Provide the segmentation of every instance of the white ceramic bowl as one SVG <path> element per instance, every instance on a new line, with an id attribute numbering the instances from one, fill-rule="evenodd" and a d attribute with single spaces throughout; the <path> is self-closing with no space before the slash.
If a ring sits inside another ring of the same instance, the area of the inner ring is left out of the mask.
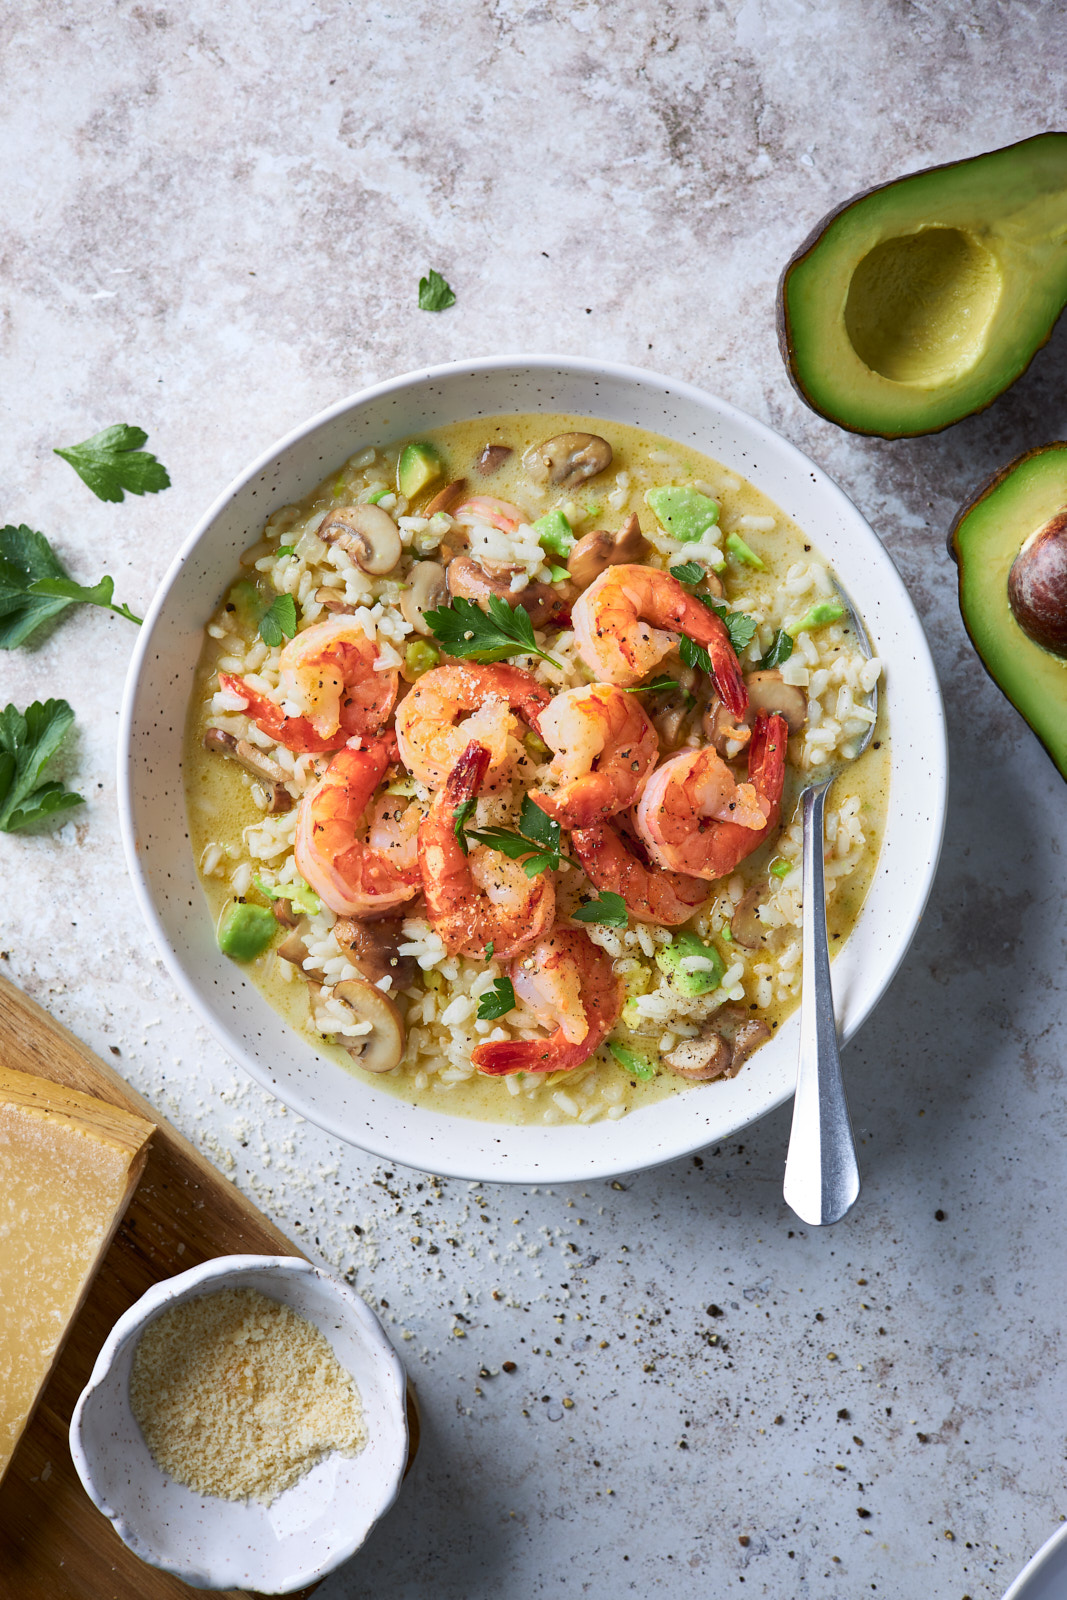
<path id="1" fill-rule="evenodd" d="M 1067 1600 L 1067 1524 L 1059 1527 L 1031 1559 L 1004 1596 L 1002 1600 Z"/>
<path id="2" fill-rule="evenodd" d="M 854 932 L 832 968 L 839 1026 L 847 1040 L 890 985 L 919 922 L 935 872 L 943 831 L 947 785 L 947 756 L 943 710 L 930 651 L 908 594 L 878 539 L 846 496 L 810 460 L 764 425 L 689 385 L 627 367 L 565 358 L 503 357 L 437 367 L 375 386 L 312 419 L 257 460 L 214 504 L 179 552 L 150 609 L 128 675 L 119 752 L 120 811 L 130 874 L 147 921 L 182 992 L 234 1057 L 292 1108 L 350 1143 L 414 1168 L 472 1179 L 526 1182 L 582 1180 L 655 1165 L 722 1139 L 785 1100 L 794 1089 L 799 1023 L 795 1015 L 733 1080 L 697 1087 L 614 1122 L 524 1127 L 479 1122 L 413 1106 L 341 1070 L 285 1026 L 238 966 L 219 953 L 190 848 L 182 796 L 182 727 L 203 627 L 272 509 L 298 499 L 358 449 L 453 421 L 508 411 L 570 412 L 638 425 L 705 452 L 756 484 L 810 534 L 863 616 L 875 650 L 883 658 L 892 736 L 890 813 L 878 871 Z"/>
<path id="3" fill-rule="evenodd" d="M 399 1360 L 374 1315 L 359 1296 L 300 1257 L 228 1256 L 213 1259 L 154 1286 L 119 1319 L 104 1345 L 74 1412 L 70 1432 L 71 1456 L 88 1495 L 114 1525 L 120 1537 L 142 1559 L 201 1589 L 248 1589 L 284 1595 L 322 1578 L 356 1551 L 399 1493 L 408 1453 L 405 1376 Z M 167 1309 L 204 1293 L 225 1288 L 253 1288 L 289 1306 L 320 1328 L 360 1391 L 369 1441 L 354 1459 L 332 1454 L 269 1506 L 204 1497 L 167 1477 L 156 1465 L 129 1405 L 129 1381 L 135 1349 L 143 1331 Z"/>

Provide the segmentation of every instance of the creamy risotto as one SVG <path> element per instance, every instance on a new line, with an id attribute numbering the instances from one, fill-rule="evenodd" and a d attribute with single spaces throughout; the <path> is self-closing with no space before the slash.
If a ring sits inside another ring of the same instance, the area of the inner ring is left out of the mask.
<path id="1" fill-rule="evenodd" d="M 881 662 L 867 656 L 816 543 L 749 483 L 692 450 L 624 425 L 560 415 L 508 415 L 460 424 L 392 443 L 367 442 L 302 502 L 275 510 L 208 625 L 188 718 L 185 768 L 192 837 L 221 949 L 246 967 L 287 1022 L 342 1068 L 412 1101 L 490 1120 L 589 1123 L 681 1089 L 702 1094 L 742 1068 L 797 1002 L 800 987 L 801 831 L 795 796 L 807 773 L 831 763 L 841 768 L 826 814 L 827 899 L 832 950 L 848 938 L 874 868 L 886 798 L 888 752 L 882 723 L 861 757 Z"/>

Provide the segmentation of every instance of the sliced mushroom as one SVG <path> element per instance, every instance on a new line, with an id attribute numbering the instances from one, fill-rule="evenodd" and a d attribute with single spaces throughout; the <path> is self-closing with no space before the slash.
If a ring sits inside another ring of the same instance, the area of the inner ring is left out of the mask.
<path id="1" fill-rule="evenodd" d="M 747 949 L 757 949 L 763 942 L 765 935 L 763 926 L 758 916 L 758 907 L 762 890 L 760 886 L 753 886 L 746 891 L 731 917 L 730 930 L 735 942 Z"/>
<path id="2" fill-rule="evenodd" d="M 693 1039 L 685 1039 L 662 1057 L 666 1065 L 679 1076 L 689 1081 L 707 1081 L 722 1076 L 730 1071 L 733 1055 L 730 1045 L 719 1033 L 710 1030 Z"/>
<path id="3" fill-rule="evenodd" d="M 310 929 L 310 920 L 304 916 L 296 924 L 286 938 L 276 948 L 275 954 L 282 959 L 294 965 L 301 966 L 308 957 L 306 939 Z"/>
<path id="4" fill-rule="evenodd" d="M 439 563 L 434 561 L 423 561 L 416 564 L 409 576 L 409 587 L 403 591 L 400 597 L 400 608 L 405 619 L 420 635 L 429 636 L 432 630 L 425 619 L 425 612 L 446 604 L 448 597 L 445 568 Z"/>
<path id="5" fill-rule="evenodd" d="M 484 447 L 476 462 L 476 468 L 480 475 L 484 477 L 494 474 L 513 453 L 512 447 L 499 444 L 488 443 Z"/>
<path id="6" fill-rule="evenodd" d="M 466 478 L 459 478 L 449 483 L 438 491 L 422 510 L 421 515 L 431 517 L 439 512 L 449 512 L 466 494 L 467 482 Z"/>
<path id="7" fill-rule="evenodd" d="M 582 432 L 574 432 L 557 435 L 529 448 L 523 457 L 523 464 L 531 481 L 540 484 L 549 483 L 565 489 L 575 488 L 607 469 L 614 457 L 610 444 L 600 436 Z"/>
<path id="8" fill-rule="evenodd" d="M 338 1034 L 328 1036 L 348 1052 L 362 1069 L 374 1073 L 390 1072 L 399 1062 L 404 1051 L 405 1033 L 400 1013 L 393 1001 L 373 984 L 363 979 L 346 979 L 335 985 L 331 992 L 331 998 L 341 1002 L 352 1014 L 354 1021 L 372 1024 L 369 1032 L 353 1036 Z M 317 1017 L 322 985 L 310 983 L 313 1016 Z"/>
<path id="9" fill-rule="evenodd" d="M 327 610 L 332 613 L 348 612 L 352 609 L 346 600 L 343 589 L 324 586 L 315 591 L 314 599 Z"/>
<path id="10" fill-rule="evenodd" d="M 642 533 L 637 515 L 632 512 L 621 528 L 614 534 L 599 529 L 582 536 L 571 550 L 567 565 L 572 578 L 583 589 L 611 565 L 641 562 L 651 549 Z"/>
<path id="11" fill-rule="evenodd" d="M 209 728 L 204 735 L 203 742 L 205 749 L 228 756 L 258 780 L 253 786 L 253 796 L 260 808 L 270 814 L 279 814 L 292 809 L 293 800 L 286 786 L 288 775 L 280 765 L 252 744 L 219 728 Z"/>
<path id="12" fill-rule="evenodd" d="M 676 748 L 680 742 L 688 713 L 684 701 L 672 698 L 668 703 L 652 715 L 652 720 L 662 742 L 666 748 L 672 750 Z"/>
<path id="13" fill-rule="evenodd" d="M 749 710 L 752 715 L 761 710 L 782 716 L 787 723 L 790 735 L 800 732 L 807 718 L 807 701 L 803 690 L 796 686 L 785 684 L 778 669 L 769 669 L 748 674 L 745 679 L 749 702 Z"/>
<path id="14" fill-rule="evenodd" d="M 489 595 L 497 595 L 512 607 L 520 605 L 527 611 L 534 626 L 542 627 L 560 620 L 568 613 L 573 592 L 542 583 L 530 583 L 517 592 L 510 588 L 511 578 L 521 569 L 512 565 L 487 567 L 469 556 L 460 556 L 452 559 L 447 568 L 446 576 L 449 595 L 474 600 L 484 610 L 488 610 Z"/>
<path id="15" fill-rule="evenodd" d="M 414 981 L 419 969 L 414 957 L 398 955 L 398 946 L 403 937 L 401 920 L 383 919 L 368 922 L 342 916 L 335 924 L 333 930 L 335 940 L 366 979 L 373 983 L 388 975 L 392 980 L 394 990 L 410 985 Z"/>
<path id="16" fill-rule="evenodd" d="M 328 513 L 318 530 L 318 537 L 327 544 L 335 544 L 347 552 L 362 570 L 373 576 L 382 576 L 392 571 L 400 561 L 402 547 L 397 525 L 385 510 L 376 505 L 365 504 L 340 508 Z"/>
<path id="17" fill-rule="evenodd" d="M 296 928 L 301 920 L 299 915 L 294 910 L 290 900 L 280 896 L 272 901 L 271 909 L 274 916 L 279 925 L 290 930 Z"/>
<path id="18" fill-rule="evenodd" d="M 705 737 L 721 757 L 728 758 L 737 753 L 737 748 L 745 745 L 749 740 L 751 731 L 744 717 L 737 719 L 720 700 L 716 699 L 704 711 L 701 725 Z M 731 753 L 728 747 L 732 743 L 736 749 Z"/>
<path id="19" fill-rule="evenodd" d="M 771 1037 L 772 1031 L 765 1019 L 751 1018 L 740 1024 L 735 1033 L 733 1043 L 733 1060 L 732 1069 L 735 1074 L 746 1059 L 761 1045 Z"/>

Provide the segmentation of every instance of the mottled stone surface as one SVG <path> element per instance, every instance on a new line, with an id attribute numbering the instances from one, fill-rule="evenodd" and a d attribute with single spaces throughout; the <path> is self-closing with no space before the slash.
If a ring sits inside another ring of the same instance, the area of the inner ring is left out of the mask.
<path id="1" fill-rule="evenodd" d="M 988 414 L 922 441 L 855 439 L 810 414 L 788 386 L 775 346 L 772 297 L 780 266 L 821 213 L 857 188 L 1038 132 L 1063 102 L 1062 14 L 1056 5 L 756 0 L 741 5 L 333 3 L 23 3 L 3 17 L 2 518 L 47 530 L 79 579 L 113 573 L 120 596 L 143 610 L 184 533 L 231 477 L 275 437 L 362 383 L 443 359 L 503 351 L 558 351 L 626 360 L 698 382 L 770 422 L 819 460 L 850 492 L 893 552 L 926 622 L 948 700 L 954 768 L 946 851 L 928 912 L 899 980 L 845 1057 L 866 1185 L 855 1215 L 825 1235 L 797 1226 L 780 1199 L 786 1111 L 701 1157 L 629 1180 L 548 1193 L 429 1181 L 379 1164 L 296 1120 L 239 1074 L 179 1000 L 149 945 L 125 877 L 115 809 L 114 744 L 131 624 L 85 609 L 34 649 L 0 659 L 0 700 L 68 696 L 80 727 L 66 764 L 90 801 L 57 835 L 1 840 L 3 969 L 107 1056 L 304 1246 L 355 1280 L 391 1324 L 420 1392 L 425 1442 L 397 1509 L 322 1598 L 589 1595 L 887 1595 L 899 1600 L 992 1600 L 1063 1511 L 1064 1392 L 1057 1373 L 1064 1279 L 1064 788 L 1038 744 L 979 668 L 959 621 L 943 532 L 961 498 L 1018 451 L 1064 432 L 1064 329 Z M 116 506 L 98 504 L 51 451 L 119 418 L 143 424 L 174 477 L 169 493 Z M 416 309 L 416 280 L 433 264 L 455 285 L 457 305 L 438 317 Z"/>

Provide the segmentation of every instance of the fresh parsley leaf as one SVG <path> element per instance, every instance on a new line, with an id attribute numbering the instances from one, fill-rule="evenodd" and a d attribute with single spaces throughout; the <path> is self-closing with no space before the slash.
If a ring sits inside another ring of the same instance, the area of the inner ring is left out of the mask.
<path id="1" fill-rule="evenodd" d="M 547 870 L 558 870 L 562 861 L 579 868 L 581 863 L 560 852 L 560 826 L 550 818 L 526 796 L 520 814 L 520 832 L 495 826 L 482 830 L 467 830 L 465 838 L 486 845 L 513 860 L 522 860 L 524 873 L 531 878 Z M 461 837 L 459 830 L 462 823 L 457 815 L 457 837 Z"/>
<path id="2" fill-rule="evenodd" d="M 721 602 L 703 594 L 697 596 L 707 608 L 713 611 L 725 625 L 735 654 L 739 656 L 752 640 L 756 630 L 756 622 L 751 616 L 740 612 L 732 612 Z"/>
<path id="3" fill-rule="evenodd" d="M 769 648 L 759 662 L 759 670 L 765 670 L 779 666 L 789 658 L 793 652 L 794 642 L 792 636 L 783 629 L 778 629 Z"/>
<path id="4" fill-rule="evenodd" d="M 0 648 L 11 649 L 20 646 L 41 625 L 65 610 L 70 601 L 66 598 L 30 595 L 31 585 L 46 578 L 66 579 L 67 573 L 44 535 L 23 525 L 0 528 Z"/>
<path id="5" fill-rule="evenodd" d="M 679 653 L 684 664 L 693 669 L 711 673 L 711 662 L 707 650 L 697 644 L 685 635 L 681 635 L 679 642 Z"/>
<path id="6" fill-rule="evenodd" d="M 93 587 L 82 586 L 71 579 L 45 536 L 23 525 L 0 528 L 0 648 L 14 648 L 24 643 L 36 629 L 74 603 L 85 602 L 102 606 L 137 623 L 141 621 L 127 606 L 113 604 L 113 579 L 106 577 Z"/>
<path id="7" fill-rule="evenodd" d="M 89 603 L 108 609 L 139 625 L 144 621 L 124 604 L 118 605 L 113 603 L 114 582 L 110 576 L 105 576 L 94 586 L 83 586 L 68 578 L 45 578 L 35 581 L 29 588 L 30 595 L 64 599 L 72 603 Z"/>
<path id="8" fill-rule="evenodd" d="M 486 946 L 484 955 L 484 959 L 487 963 L 492 958 L 495 947 L 495 941 L 490 940 Z"/>
<path id="9" fill-rule="evenodd" d="M 689 561 L 670 568 L 670 575 L 685 584 L 695 584 L 701 581 L 705 574 L 705 569 L 699 562 Z"/>
<path id="10" fill-rule="evenodd" d="M 657 1074 L 657 1063 L 649 1056 L 633 1050 L 617 1041 L 607 1040 L 607 1047 L 610 1052 L 627 1073 L 633 1077 L 645 1081 L 652 1080 Z"/>
<path id="11" fill-rule="evenodd" d="M 58 749 L 74 720 L 73 708 L 64 700 L 31 703 L 23 714 L 11 703 L 0 714 L 0 831 L 11 832 L 82 803 L 84 797 L 65 789 L 60 782 L 39 782 L 43 771 Z"/>
<path id="12" fill-rule="evenodd" d="M 296 609 L 294 597 L 289 594 L 278 594 L 259 621 L 259 633 L 262 640 L 271 648 L 281 645 L 283 638 L 290 639 L 296 634 Z"/>
<path id="13" fill-rule="evenodd" d="M 461 803 L 456 810 L 454 817 L 454 834 L 464 854 L 468 854 L 468 847 L 465 832 L 465 824 L 476 808 L 478 798 L 472 797 Z"/>
<path id="14" fill-rule="evenodd" d="M 679 681 L 664 677 L 652 679 L 648 684 L 632 686 L 624 690 L 624 692 L 638 694 L 647 692 L 658 693 L 679 688 Z"/>
<path id="15" fill-rule="evenodd" d="M 468 657 L 487 662 L 502 660 L 515 655 L 534 654 L 558 667 L 559 663 L 537 646 L 529 615 L 521 605 L 511 607 L 499 596 L 494 594 L 489 597 L 488 615 L 474 602 L 460 596 L 446 605 L 423 614 L 435 637 L 447 653 L 457 657 Z"/>
<path id="16" fill-rule="evenodd" d="M 581 922 L 616 927 L 626 927 L 628 923 L 628 911 L 623 897 L 611 891 L 605 891 L 595 900 L 588 901 L 577 908 L 572 914 L 573 919 Z"/>
<path id="17" fill-rule="evenodd" d="M 485 993 L 480 997 L 477 1015 L 477 1020 L 494 1020 L 503 1016 L 515 1008 L 516 999 L 512 982 L 507 976 L 496 979 L 492 990 Z"/>
<path id="18" fill-rule="evenodd" d="M 288 545 L 281 545 L 275 552 L 276 558 L 292 556 L 296 554 L 295 547 Z"/>
<path id="19" fill-rule="evenodd" d="M 454 304 L 456 297 L 450 286 L 441 274 L 434 269 L 430 269 L 428 276 L 420 278 L 418 289 L 418 305 L 420 309 L 433 312 L 440 312 Z"/>
<path id="20" fill-rule="evenodd" d="M 528 794 L 523 797 L 518 827 L 521 834 L 536 843 L 549 852 L 559 853 L 561 831 L 560 824 L 554 820 L 531 799 Z"/>
<path id="21" fill-rule="evenodd" d="M 125 491 L 139 495 L 158 492 L 168 487 L 171 481 L 166 469 L 152 454 L 141 449 L 149 436 L 141 428 L 125 424 L 116 424 L 73 446 L 53 451 L 68 462 L 97 497 L 104 501 L 121 502 Z"/>

